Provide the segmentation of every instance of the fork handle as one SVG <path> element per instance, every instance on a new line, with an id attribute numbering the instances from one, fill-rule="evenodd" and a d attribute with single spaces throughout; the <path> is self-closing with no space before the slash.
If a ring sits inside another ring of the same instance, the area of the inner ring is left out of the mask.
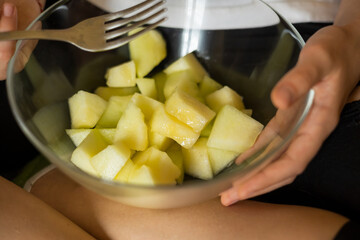
<path id="1" fill-rule="evenodd" d="M 66 34 L 67 36 L 66 30 L 34 30 L 32 31 L 18 31 L 4 32 L 0 32 L 0 41 L 15 40 L 33 39 L 46 40 L 52 40 L 67 41 Z"/>

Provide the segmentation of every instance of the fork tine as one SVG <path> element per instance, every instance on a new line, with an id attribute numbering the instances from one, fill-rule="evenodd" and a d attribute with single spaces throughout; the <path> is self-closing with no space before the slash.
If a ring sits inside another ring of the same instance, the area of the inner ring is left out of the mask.
<path id="1" fill-rule="evenodd" d="M 122 26 L 138 19 L 149 13 L 155 9 L 159 7 L 165 3 L 165 1 L 160 1 L 152 6 L 130 17 L 127 17 L 123 19 L 117 21 L 113 21 L 117 18 L 112 19 L 113 22 L 107 23 L 105 21 L 105 30 L 109 31 L 115 28 L 118 28 Z"/>
<path id="2" fill-rule="evenodd" d="M 114 31 L 108 32 L 105 34 L 105 38 L 107 41 L 111 41 L 111 39 L 117 38 L 124 34 L 129 32 L 147 23 L 165 12 L 166 12 L 166 9 L 162 9 L 152 15 L 140 21 L 133 23 L 132 24 Z"/>
<path id="3" fill-rule="evenodd" d="M 164 17 L 156 22 L 149 25 L 145 28 L 138 32 L 132 35 L 121 38 L 117 40 L 110 41 L 106 43 L 106 46 L 104 50 L 111 50 L 119 47 L 124 45 L 141 35 L 155 28 L 160 24 L 168 18 Z"/>
<path id="4" fill-rule="evenodd" d="M 103 16 L 105 19 L 105 21 L 111 21 L 115 19 L 120 18 L 128 14 L 136 11 L 158 0 L 147 0 L 145 1 L 140 3 L 136 5 L 120 11 L 112 13 L 107 14 Z"/>

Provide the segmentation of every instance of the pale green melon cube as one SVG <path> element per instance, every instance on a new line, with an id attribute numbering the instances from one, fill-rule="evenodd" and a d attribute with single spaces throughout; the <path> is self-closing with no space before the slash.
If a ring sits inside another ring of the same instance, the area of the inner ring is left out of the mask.
<path id="1" fill-rule="evenodd" d="M 81 143 L 73 152 L 71 156 L 71 162 L 83 171 L 95 176 L 99 176 L 97 172 L 92 165 L 90 161 L 91 158 L 104 149 L 108 146 L 108 144 L 97 130 L 92 130 L 87 136 Z"/>
<path id="2" fill-rule="evenodd" d="M 105 77 L 106 81 L 106 85 L 109 87 L 132 87 L 136 86 L 136 70 L 134 61 L 127 61 L 129 62 L 122 63 L 116 66 L 109 68 L 106 72 Z"/>
<path id="3" fill-rule="evenodd" d="M 194 97 L 197 97 L 199 94 L 199 89 L 196 82 L 193 79 L 189 71 L 181 71 L 179 72 L 175 72 L 171 74 L 167 75 L 167 78 L 164 87 L 164 95 L 165 99 L 168 99 L 171 95 L 171 94 L 177 90 L 181 90 Z"/>
<path id="4" fill-rule="evenodd" d="M 131 95 L 129 96 L 111 96 L 109 100 L 106 108 L 96 125 L 97 128 L 116 128 L 118 122 L 122 114 L 126 108 L 132 96 Z"/>
<path id="5" fill-rule="evenodd" d="M 224 150 L 213 148 L 208 148 L 208 152 L 209 158 L 213 172 L 214 175 L 216 175 L 224 169 L 232 164 L 236 158 L 239 154 L 239 153 L 231 151 Z"/>
<path id="6" fill-rule="evenodd" d="M 184 163 L 184 167 L 185 173 L 189 175 L 200 179 L 207 180 L 214 178 L 213 177 L 213 173 L 207 150 L 207 138 L 199 138 L 199 139 L 191 148 L 187 149 L 182 149 Z"/>
<path id="7" fill-rule="evenodd" d="M 174 141 L 170 138 L 162 135 L 155 132 L 151 132 L 150 130 L 149 135 L 149 146 L 152 146 L 162 151 L 165 151 Z"/>
<path id="8" fill-rule="evenodd" d="M 66 129 L 66 132 L 74 144 L 75 146 L 79 146 L 83 140 L 87 137 L 90 132 L 94 130 L 95 129 Z M 103 137 L 105 141 L 109 144 L 113 144 L 116 129 L 114 128 L 105 128 L 103 129 L 96 129 Z"/>
<path id="9" fill-rule="evenodd" d="M 97 88 L 94 93 L 102 98 L 107 101 L 113 96 L 125 96 L 132 95 L 137 92 L 139 92 L 139 90 L 137 86 L 135 87 L 115 87 L 117 88 L 109 87 L 103 87 L 103 86 Z"/>
<path id="10" fill-rule="evenodd" d="M 152 171 L 150 167 L 146 165 L 141 165 L 137 166 L 135 165 L 128 178 L 128 183 L 134 184 L 137 185 L 154 186 L 157 184 L 152 174 Z"/>
<path id="11" fill-rule="evenodd" d="M 155 81 L 155 83 L 157 91 L 157 98 L 160 102 L 164 102 L 165 101 L 164 90 L 165 83 L 167 79 L 167 75 L 163 72 L 159 72 L 153 76 L 153 78 Z"/>
<path id="12" fill-rule="evenodd" d="M 205 97 L 210 94 L 222 88 L 223 86 L 219 83 L 213 79 L 206 75 L 205 75 L 201 82 L 199 84 L 200 95 L 203 97 Z"/>
<path id="13" fill-rule="evenodd" d="M 145 96 L 149 97 L 153 99 L 157 99 L 157 91 L 155 83 L 155 80 L 151 78 L 140 78 L 136 79 L 136 82 L 141 94 Z"/>
<path id="14" fill-rule="evenodd" d="M 238 109 L 238 110 L 242 110 L 245 109 L 244 103 L 243 102 L 243 98 L 235 91 L 227 86 L 224 86 L 224 87 L 210 94 L 206 97 L 206 103 L 210 108 L 216 112 L 219 112 L 222 107 L 226 105 L 230 105 Z"/>
<path id="15" fill-rule="evenodd" d="M 155 132 L 162 135 L 170 138 L 174 140 L 178 143 L 185 148 L 190 148 L 198 139 L 200 134 L 195 132 L 194 130 L 171 115 L 167 114 L 164 107 L 159 107 L 154 113 L 149 123 L 150 131 Z"/>
<path id="16" fill-rule="evenodd" d="M 154 111 L 158 108 L 164 105 L 160 102 L 154 99 L 147 96 L 145 96 L 141 94 L 135 93 L 131 99 L 131 103 L 132 101 L 136 106 L 140 108 L 144 115 L 145 119 L 145 121 L 149 121 Z"/>
<path id="17" fill-rule="evenodd" d="M 182 122 L 186 124 L 192 128 L 196 132 L 201 132 L 206 125 L 215 117 L 216 113 L 209 108 L 204 104 L 195 98 L 184 92 L 180 90 L 178 90 L 173 93 L 165 103 L 165 108 L 166 112 L 175 117 Z"/>
<path id="18" fill-rule="evenodd" d="M 93 167 L 101 178 L 111 180 L 115 177 L 122 167 L 123 167 L 130 157 L 130 149 L 122 143 L 118 142 L 112 145 L 109 145 L 104 149 L 91 158 L 90 161 Z"/>
<path id="19" fill-rule="evenodd" d="M 98 121 L 105 110 L 107 105 L 106 101 L 97 95 L 81 90 L 68 99 L 69 108 L 70 112 L 71 124 L 71 128 L 93 128 Z"/>
<path id="20" fill-rule="evenodd" d="M 140 36 L 129 42 L 129 46 L 130 58 L 135 62 L 136 68 L 137 77 L 141 78 L 145 76 L 152 71 L 152 69 L 158 65 L 165 58 L 167 54 L 166 47 L 166 43 L 164 39 L 160 33 L 156 30 L 151 30 L 145 33 Z M 130 32 L 129 36 L 130 35 L 134 34 L 142 29 L 141 27 Z"/>
<path id="21" fill-rule="evenodd" d="M 197 82 L 197 83 L 201 81 L 205 75 L 209 75 L 208 74 L 204 68 L 192 52 L 180 58 L 174 62 L 163 71 L 168 75 L 177 72 L 186 70 L 190 73 L 195 82 Z"/>
<path id="22" fill-rule="evenodd" d="M 135 165 L 131 159 L 128 159 L 125 164 L 120 170 L 117 174 L 114 179 L 114 181 L 122 182 L 123 183 L 127 183 L 131 172 L 133 171 Z"/>
<path id="23" fill-rule="evenodd" d="M 207 145 L 208 147 L 231 151 L 241 153 L 247 150 L 253 145 L 263 128 L 263 124 L 250 117 L 236 108 L 229 105 L 225 105 L 220 111 L 215 119 L 214 125 L 210 134 Z"/>
<path id="24" fill-rule="evenodd" d="M 176 143 L 174 143 L 171 147 L 170 146 L 166 152 L 173 162 L 179 169 L 180 171 L 180 175 L 176 180 L 176 181 L 178 184 L 182 184 L 184 179 L 184 162 L 183 158 L 182 149 L 180 145 Z"/>
<path id="25" fill-rule="evenodd" d="M 140 109 L 134 103 L 130 102 L 124 112 L 118 123 L 116 130 L 115 137 L 114 141 L 116 142 L 121 141 L 122 142 L 131 149 L 138 151 L 142 151 L 146 149 L 148 145 L 148 135 L 147 124 L 146 126 L 144 115 Z"/>

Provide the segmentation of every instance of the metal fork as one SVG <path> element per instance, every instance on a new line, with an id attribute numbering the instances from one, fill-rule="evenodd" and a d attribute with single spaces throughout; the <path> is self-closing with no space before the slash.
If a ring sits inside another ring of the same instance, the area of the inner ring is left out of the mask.
<path id="1" fill-rule="evenodd" d="M 144 33 L 156 27 L 161 23 L 166 20 L 166 16 L 154 22 L 145 26 L 143 26 L 158 17 L 166 11 L 166 8 L 163 8 L 165 1 L 153 0 L 147 0 L 129 8 L 113 13 L 87 19 L 67 29 L 51 30 L 38 30 L 20 31 L 4 32 L 0 33 L 0 41 L 9 40 L 31 39 L 54 40 L 62 41 L 70 43 L 86 51 L 95 52 L 105 51 L 114 49 L 126 44 Z M 128 36 L 129 32 L 140 27 L 144 29 Z M 147 15 L 149 15 L 145 18 L 142 18 Z M 156 11 L 155 14 L 151 12 Z"/>

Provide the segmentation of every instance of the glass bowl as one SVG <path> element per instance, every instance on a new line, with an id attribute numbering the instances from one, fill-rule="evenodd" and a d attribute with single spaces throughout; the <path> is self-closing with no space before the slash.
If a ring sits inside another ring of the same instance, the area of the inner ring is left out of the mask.
<path id="1" fill-rule="evenodd" d="M 53 41 L 19 41 L 14 55 L 8 67 L 7 89 L 11 108 L 21 129 L 38 150 L 70 178 L 87 188 L 113 200 L 133 206 L 149 208 L 169 208 L 180 207 L 201 202 L 216 197 L 223 191 L 231 187 L 234 180 L 241 181 L 254 174 L 279 156 L 284 150 L 306 116 L 312 103 L 314 93 L 311 91 L 285 112 L 277 111 L 270 99 L 271 90 L 283 75 L 294 66 L 304 42 L 294 27 L 270 7 L 261 1 L 211 0 L 167 0 L 168 20 L 157 28 L 163 35 L 167 43 L 168 57 L 160 64 L 159 69 L 165 67 L 178 58 L 193 51 L 208 71 L 211 77 L 235 90 L 243 97 L 245 105 L 253 110 L 253 117 L 265 125 L 266 133 L 256 143 L 253 150 L 243 155 L 244 161 L 238 165 L 234 164 L 223 171 L 211 180 L 206 181 L 188 178 L 182 185 L 153 187 L 125 184 L 100 179 L 87 174 L 76 167 L 70 161 L 70 156 L 75 147 L 64 130 L 71 127 L 67 99 L 80 89 L 92 91 L 97 87 L 105 84 L 104 75 L 107 68 L 129 60 L 128 47 L 124 46 L 112 51 L 96 53 L 85 52 L 68 43 Z M 77 0 L 78 1 L 60 1 L 51 6 L 32 23 L 29 28 L 59 29 L 69 27 L 86 18 L 103 14 L 107 9 L 124 8 L 138 1 L 111 1 L 102 9 L 90 2 Z M 276 124 L 267 125 L 277 114 Z"/>

